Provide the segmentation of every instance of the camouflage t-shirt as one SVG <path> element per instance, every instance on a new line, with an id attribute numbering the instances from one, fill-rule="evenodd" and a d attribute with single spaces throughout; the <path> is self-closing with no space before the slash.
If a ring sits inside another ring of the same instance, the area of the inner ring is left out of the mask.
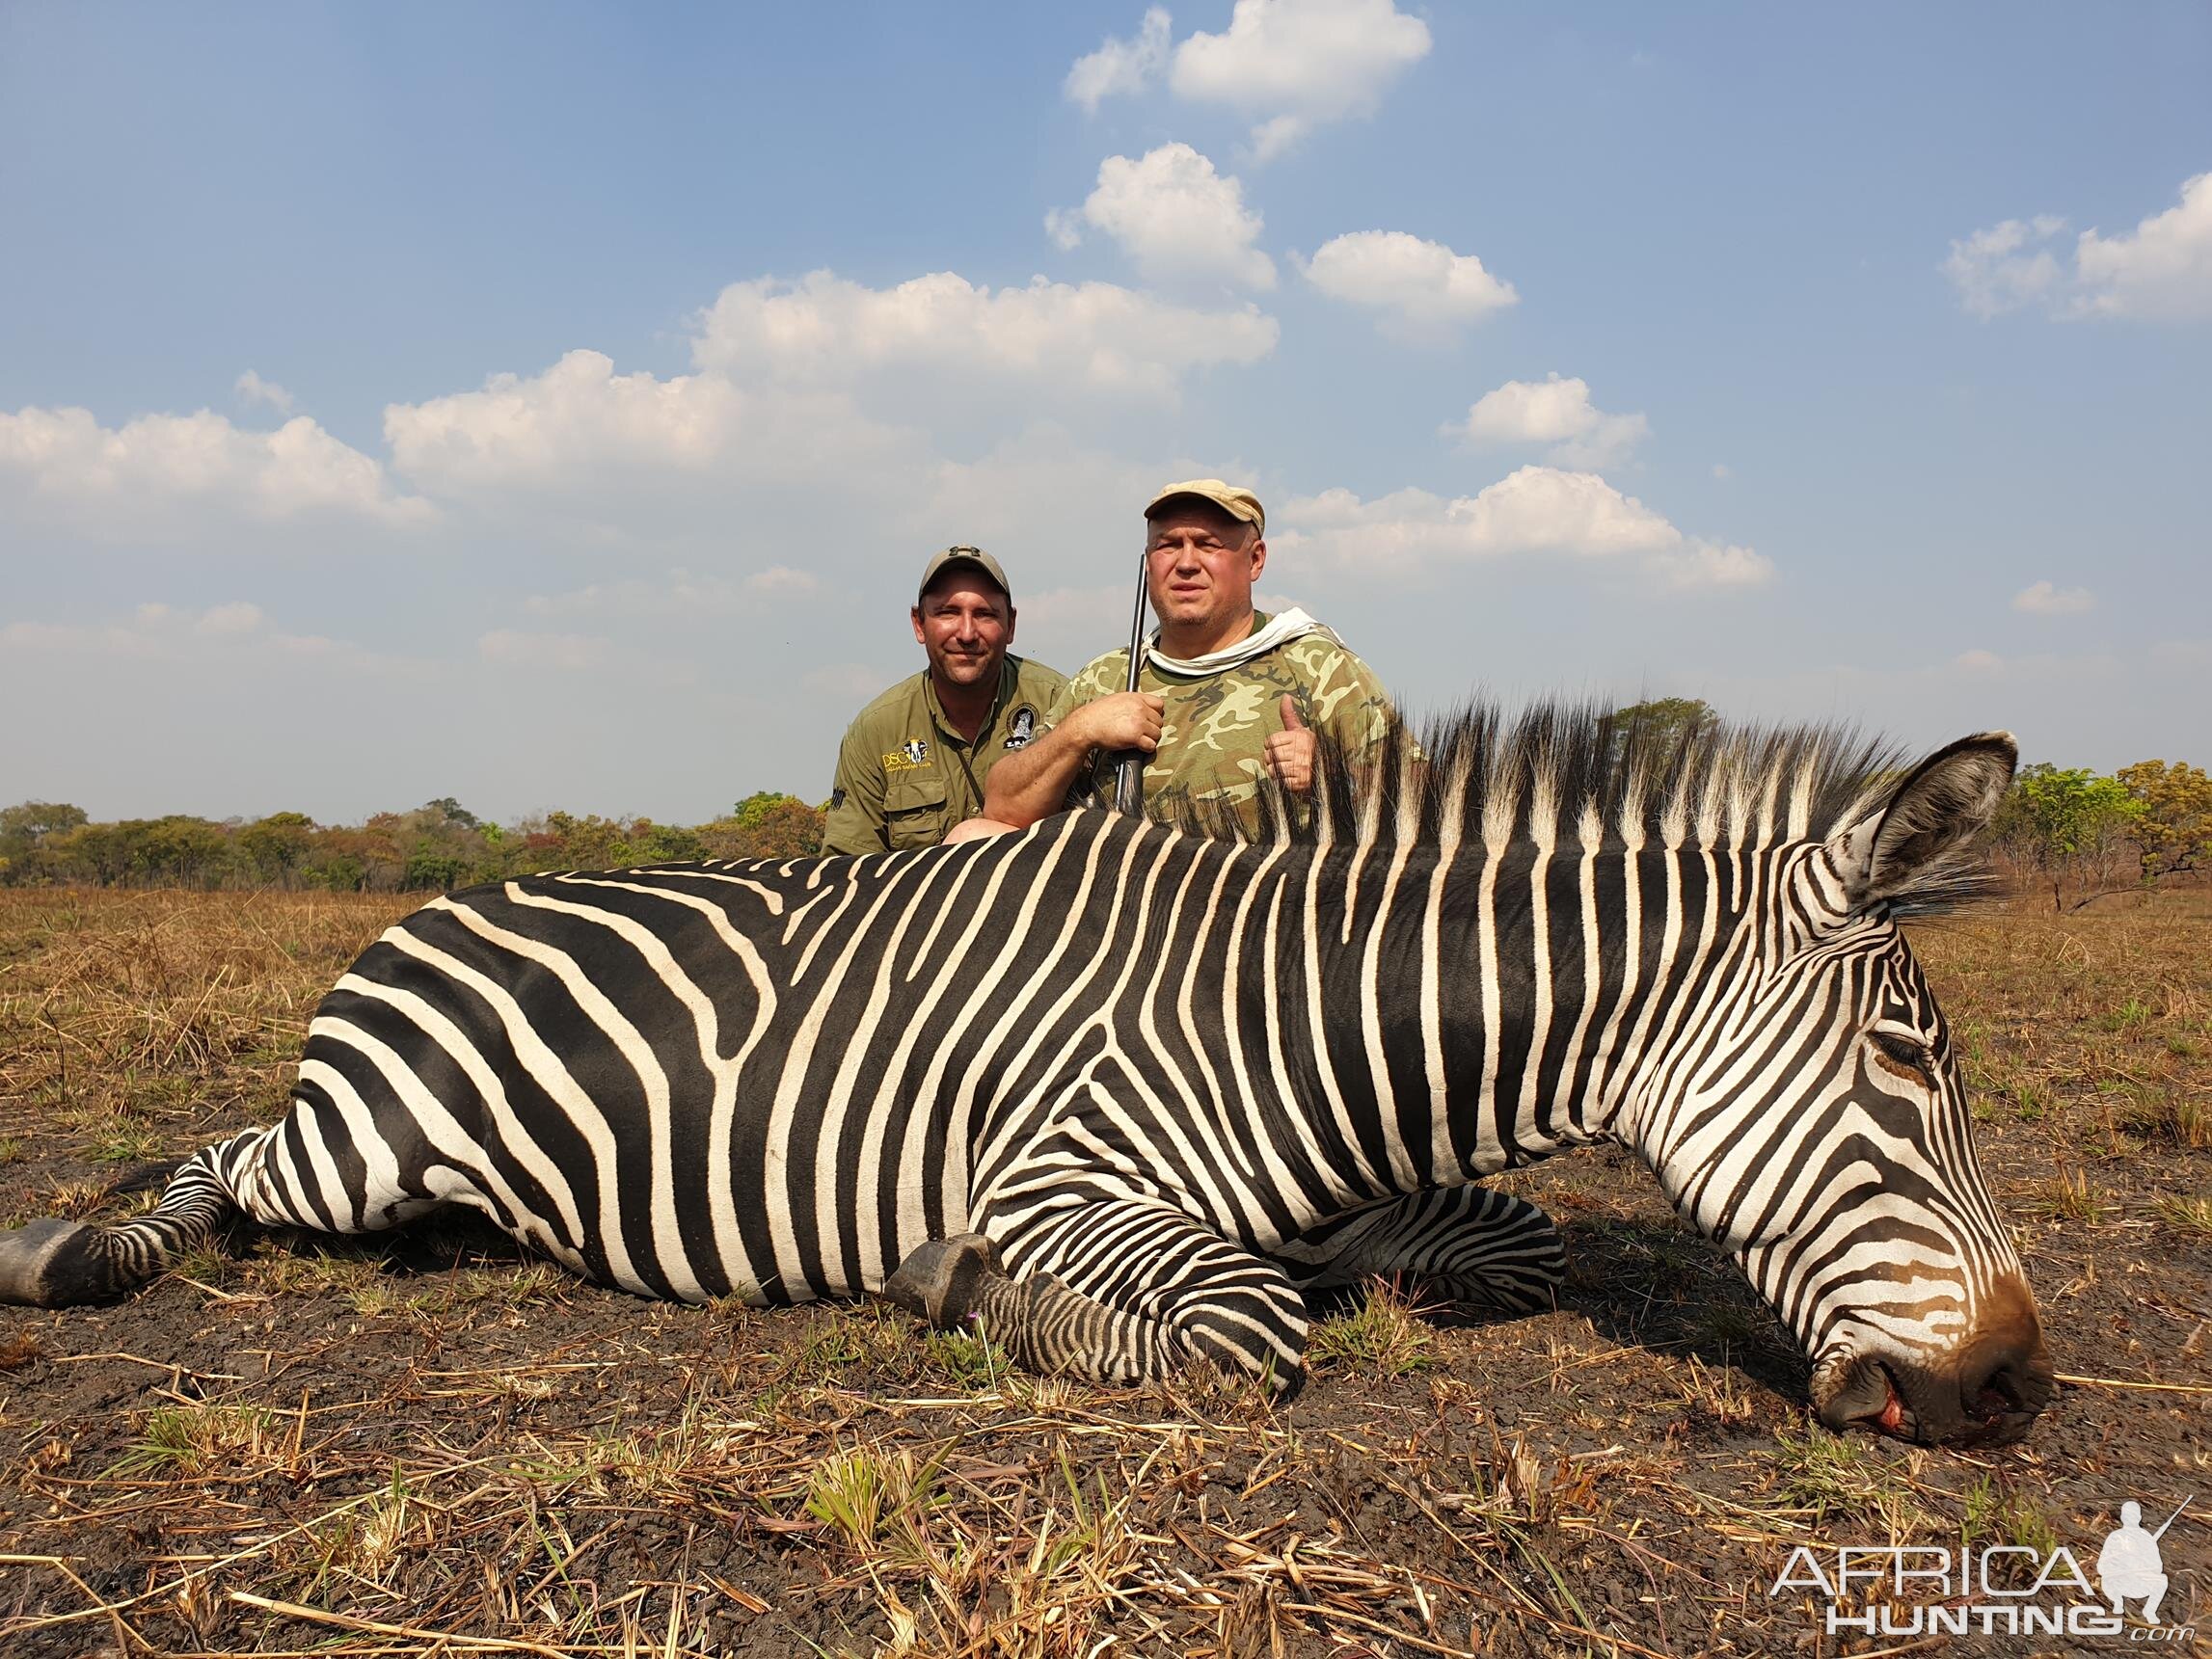
<path id="1" fill-rule="evenodd" d="M 1257 829 L 1256 797 L 1265 773 L 1264 751 L 1268 737 L 1284 729 L 1280 710 L 1281 696 L 1291 694 L 1307 727 L 1333 736 L 1349 757 L 1363 758 L 1383 736 L 1391 706 L 1374 671 L 1326 628 L 1318 628 L 1235 666 L 1195 677 L 1167 672 L 1148 656 L 1138 688 L 1165 699 L 1161 743 L 1144 770 L 1144 797 L 1147 816 L 1171 818 L 1186 804 L 1206 801 L 1233 805 L 1250 832 Z M 1097 657 L 1077 673 L 1046 709 L 1039 734 L 1051 730 L 1077 706 L 1127 689 L 1126 648 Z M 1069 805 L 1111 804 L 1116 757 L 1101 750 L 1071 788 Z M 1268 617 L 1255 613 L 1254 632 L 1267 626 Z"/>

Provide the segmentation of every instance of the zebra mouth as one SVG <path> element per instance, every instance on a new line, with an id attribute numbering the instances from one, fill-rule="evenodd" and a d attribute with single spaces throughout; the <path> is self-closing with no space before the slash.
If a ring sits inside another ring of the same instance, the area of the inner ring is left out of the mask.
<path id="1" fill-rule="evenodd" d="M 1817 1369 L 1814 1383 L 1815 1404 L 1822 1422 L 1837 1432 L 1859 1427 L 1901 1437 L 1915 1437 L 1917 1424 L 1888 1367 L 1873 1357 L 1852 1358 L 1839 1352 Z"/>
<path id="2" fill-rule="evenodd" d="M 1933 1378 L 1924 1378 L 1918 1391 L 1883 1361 L 1869 1356 L 1852 1361 L 1839 1357 L 1816 1380 L 1816 1405 L 1822 1421 L 1837 1432 L 1858 1427 L 1913 1443 L 1999 1444 L 2019 1438 L 2033 1422 L 2042 1404 L 2010 1371 L 1999 1370 L 1951 1411 L 1922 1412 L 1912 1404 L 1916 1396 L 1943 1386 Z M 1821 1398 L 1820 1381 L 1832 1378 L 1833 1387 Z"/>
<path id="3" fill-rule="evenodd" d="M 1827 1426 L 1839 1432 L 1858 1428 L 1923 1445 L 1942 1436 L 1910 1404 L 1912 1396 L 1888 1364 L 1869 1356 L 1838 1367 L 1842 1374 L 1839 1386 L 1823 1401 L 1818 1401 L 1819 1413 Z"/>
<path id="4" fill-rule="evenodd" d="M 1877 1376 L 1885 1398 L 1879 1409 L 1869 1420 L 1870 1426 L 1881 1432 L 1898 1438 L 1916 1441 L 1921 1438 L 1919 1420 L 1906 1404 L 1896 1378 L 1887 1366 L 1873 1361 L 1871 1368 Z"/>

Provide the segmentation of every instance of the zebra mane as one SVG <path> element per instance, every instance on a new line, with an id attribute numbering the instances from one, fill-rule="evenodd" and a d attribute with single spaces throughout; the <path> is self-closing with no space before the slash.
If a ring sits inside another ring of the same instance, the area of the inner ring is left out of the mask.
<path id="1" fill-rule="evenodd" d="M 1514 714 L 1478 701 L 1413 726 L 1394 714 L 1377 750 L 1364 764 L 1355 764 L 1325 736 L 1310 810 L 1271 781 L 1261 786 L 1257 840 L 1325 847 L 1436 846 L 1448 852 L 1531 843 L 1569 852 L 1651 845 L 1742 849 L 1832 838 L 1876 813 L 1904 774 L 1904 753 L 1893 743 L 1844 725 L 1755 726 L 1712 722 L 1687 732 L 1582 704 L 1542 701 Z M 1984 891 L 1983 861 L 1970 851 L 1931 867 L 1886 905 L 1895 914 L 1924 914 L 1955 908 Z M 1182 811 L 1176 827 L 1214 839 L 1252 839 L 1254 828 L 1229 809 L 1201 805 Z"/>

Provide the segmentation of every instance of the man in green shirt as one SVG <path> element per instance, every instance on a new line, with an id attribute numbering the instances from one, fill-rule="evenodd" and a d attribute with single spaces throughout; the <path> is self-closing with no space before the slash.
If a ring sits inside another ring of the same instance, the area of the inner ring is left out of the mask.
<path id="1" fill-rule="evenodd" d="M 916 640 L 926 651 L 928 667 L 877 698 L 852 721 L 842 741 L 822 851 L 856 854 L 934 846 L 954 824 L 982 811 L 985 779 L 999 762 L 1019 752 L 1037 732 L 1041 715 L 1066 683 L 1057 672 L 1009 653 L 1016 618 L 1005 574 L 995 558 L 972 547 L 953 547 L 930 558 L 910 615 Z"/>
<path id="2" fill-rule="evenodd" d="M 1261 779 L 1271 777 L 1297 794 L 1311 789 L 1319 731 L 1327 731 L 1355 760 L 1370 753 L 1385 732 L 1390 704 L 1373 671 L 1326 628 L 1296 608 L 1270 617 L 1254 610 L 1251 594 L 1267 559 L 1264 509 L 1253 492 L 1212 478 L 1169 485 L 1147 505 L 1146 583 L 1159 629 L 1147 643 L 1138 692 L 1127 692 L 1127 650 L 1116 650 L 1087 664 L 1044 711 L 1034 742 L 992 773 L 985 803 L 987 818 L 1018 829 L 1070 804 L 1111 800 L 1116 751 L 1145 751 L 1145 810 L 1168 817 L 1194 801 L 1227 806 L 1254 831 Z"/>

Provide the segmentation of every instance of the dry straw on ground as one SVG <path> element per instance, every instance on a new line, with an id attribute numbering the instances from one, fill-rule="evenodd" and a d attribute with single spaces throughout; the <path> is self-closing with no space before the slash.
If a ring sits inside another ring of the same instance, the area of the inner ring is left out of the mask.
<path id="1" fill-rule="evenodd" d="M 2000 1540 L 2093 1548 L 2126 1497 L 2158 1512 L 2212 1485 L 2212 905 L 2192 895 L 2097 914 L 1978 916 L 1919 937 L 1976 1090 L 1985 1166 L 2021 1240 L 2069 1387 L 2024 1449 L 1958 1456 L 1827 1434 L 1806 1418 L 1803 1364 L 1727 1263 L 1670 1218 L 1646 1174 L 1618 1155 L 1580 1154 L 1511 1179 L 1561 1219 L 1575 1265 L 1560 1309 L 1529 1320 L 1471 1324 L 1378 1286 L 1319 1327 L 1315 1383 L 1284 1412 L 1218 1378 L 1127 1393 L 1013 1373 L 985 1340 L 926 1334 L 883 1309 L 681 1310 L 592 1289 L 460 1222 L 366 1243 L 248 1236 L 116 1308 L 0 1314 L 0 1654 L 910 1654 L 952 1655 L 1839 1652 L 1801 1594 L 1766 1592 L 1794 1543 Z M 0 895 L 0 1218 L 116 1213 L 144 1197 L 106 1195 L 121 1173 L 277 1112 L 312 1003 L 404 901 L 324 896 Z M 2194 1509 L 2166 1535 L 2169 1622 L 2212 1623 L 2212 1532 Z"/>

